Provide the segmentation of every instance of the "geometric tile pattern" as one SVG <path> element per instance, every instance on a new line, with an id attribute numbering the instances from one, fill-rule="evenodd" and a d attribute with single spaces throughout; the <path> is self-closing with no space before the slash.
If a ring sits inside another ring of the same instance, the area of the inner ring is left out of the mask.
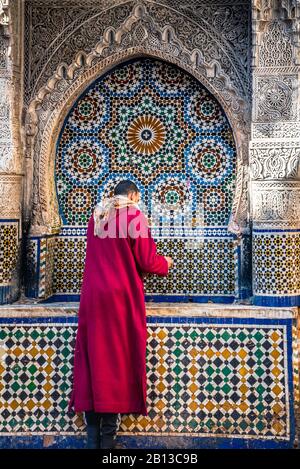
<path id="1" fill-rule="evenodd" d="M 48 297 L 52 295 L 53 291 L 53 276 L 55 256 L 57 240 L 56 236 L 53 237 L 40 238 L 40 264 L 39 287 L 39 297 Z"/>
<path id="2" fill-rule="evenodd" d="M 39 248 L 40 239 L 36 238 L 28 238 L 26 245 L 26 281 L 25 292 L 26 296 L 31 297 L 35 297 L 39 295 L 37 290 L 38 286 L 39 272 L 39 263 L 40 257 L 38 252 Z"/>
<path id="3" fill-rule="evenodd" d="M 54 293 L 67 294 L 77 294 L 80 292 L 83 274 L 86 251 L 86 237 L 70 236 L 72 237 L 59 237 L 57 242 L 55 256 L 53 289 Z"/>
<path id="4" fill-rule="evenodd" d="M 237 250 L 232 237 L 225 231 L 215 230 L 215 236 L 206 233 L 183 238 L 177 236 L 169 237 L 157 237 L 154 229 L 154 235 L 157 242 L 159 252 L 165 255 L 173 255 L 176 268 L 171 271 L 168 276 L 164 278 L 152 275 L 147 276 L 145 280 L 145 293 L 154 297 L 167 295 L 172 296 L 179 295 L 200 296 L 234 296 L 238 290 L 236 269 L 238 265 Z M 73 233 L 85 233 L 86 229 L 77 227 L 77 229 L 64 227 L 63 232 L 68 234 L 59 236 L 55 251 L 53 282 L 53 293 L 61 295 L 79 294 L 81 286 L 86 252 L 86 236 Z"/>
<path id="5" fill-rule="evenodd" d="M 265 320 L 217 319 L 213 322 L 204 318 L 162 318 L 148 317 L 147 368 L 147 396 L 148 416 L 123 415 L 119 433 L 128 434 L 201 435 L 247 438 L 288 439 L 290 435 L 290 399 L 292 395 L 291 378 L 287 364 L 287 342 L 291 340 L 287 333 L 287 326 L 279 321 Z M 0 329 L 0 433 L 50 433 L 56 432 L 72 434 L 86 430 L 83 421 L 66 410 L 72 386 L 72 364 L 77 326 L 75 318 L 48 318 L 11 323 L 3 317 Z"/>
<path id="6" fill-rule="evenodd" d="M 19 221 L 11 221 L 5 220 L 0 222 L 0 286 L 5 286 L 10 285 L 12 278 L 12 272 L 16 266 L 18 249 L 18 236 L 19 232 L 18 227 Z"/>
<path id="7" fill-rule="evenodd" d="M 287 436 L 288 396 L 286 389 L 283 330 L 278 327 L 249 327 L 242 325 L 230 326 L 179 326 L 159 324 L 158 328 L 151 328 L 149 332 L 148 364 L 149 394 L 149 416 L 145 417 L 141 416 L 136 420 L 129 416 L 122 420 L 122 431 L 153 431 L 153 424 L 163 432 L 172 433 L 184 433 L 189 432 L 205 434 L 245 436 L 250 437 L 256 436 L 273 438 Z"/>
<path id="8" fill-rule="evenodd" d="M 157 60 L 146 58 L 122 64 L 98 79 L 80 96 L 67 116 L 57 144 L 56 167 L 56 183 L 62 219 L 65 225 L 86 225 L 93 208 L 103 193 L 110 193 L 115 182 L 126 174 L 133 178 L 140 188 L 148 215 L 153 224 L 169 224 L 212 226 L 227 225 L 234 191 L 236 163 L 236 151 L 232 131 L 226 116 L 219 103 L 200 82 L 176 66 Z M 180 218 L 185 207 L 184 219 Z M 166 213 L 161 213 L 164 206 Z"/>
<path id="9" fill-rule="evenodd" d="M 190 239 L 166 238 L 157 238 L 158 251 L 166 255 L 173 255 L 175 268 L 167 277 L 149 276 L 145 278 L 145 288 L 146 294 L 153 296 L 160 295 L 175 295 L 179 293 L 182 295 L 197 296 L 234 296 L 237 292 L 238 287 L 236 283 L 237 275 L 236 269 L 238 264 L 237 254 L 233 239 L 229 238 L 208 238 L 204 239 L 194 238 Z"/>
<path id="10" fill-rule="evenodd" d="M 300 234 L 296 232 L 254 232 L 253 241 L 253 268 L 255 273 L 254 277 L 255 281 L 253 288 L 256 295 L 282 295 L 286 296 L 291 295 L 300 295 Z"/>
<path id="11" fill-rule="evenodd" d="M 232 237 L 226 230 L 230 214 L 236 179 L 236 149 L 232 131 L 226 115 L 218 102 L 201 83 L 178 67 L 156 59 L 140 58 L 118 66 L 92 83 L 77 100 L 66 118 L 57 143 L 55 175 L 59 207 L 64 229 L 71 228 L 75 230 L 85 227 L 96 203 L 104 196 L 110 195 L 117 181 L 125 177 L 135 181 L 141 193 L 141 207 L 148 217 L 153 228 L 162 254 L 168 253 L 179 263 L 167 279 L 148 278 L 147 291 L 156 295 L 233 296 L 237 293 L 237 256 Z M 84 264 L 84 243 L 75 236 L 60 241 L 54 264 L 55 271 L 53 275 L 54 291 L 79 294 Z M 206 234 L 205 241 L 196 231 L 200 229 L 217 230 L 222 239 L 216 240 L 217 235 Z M 194 250 L 187 247 L 192 237 L 197 246 Z M 192 228 L 196 230 L 192 235 L 187 234 Z M 183 235 L 177 235 L 179 229 Z"/>
<path id="12" fill-rule="evenodd" d="M 297 422 L 297 428 L 299 428 L 300 416 L 300 345 L 299 337 L 300 327 L 298 320 L 292 327 L 292 341 L 293 361 L 292 359 L 293 365 L 293 372 L 294 394 L 294 406 L 295 418 Z M 299 441 L 299 431 L 298 433 L 298 443 Z"/>
<path id="13" fill-rule="evenodd" d="M 6 354 L 0 363 L 0 370 L 1 378 L 0 389 L 1 431 L 32 432 L 64 430 L 69 431 L 73 429 L 73 424 L 70 418 L 66 413 L 67 402 L 70 389 L 71 371 L 70 363 L 76 329 L 75 327 L 64 327 L 52 325 L 32 325 L 28 324 L 13 326 L 15 325 L 1 325 L 0 336 L 0 344 L 6 349 Z"/>

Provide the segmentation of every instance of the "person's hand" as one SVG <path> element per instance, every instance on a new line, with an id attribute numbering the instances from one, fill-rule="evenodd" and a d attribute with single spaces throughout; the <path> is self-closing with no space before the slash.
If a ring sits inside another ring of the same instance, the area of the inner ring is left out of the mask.
<path id="1" fill-rule="evenodd" d="M 164 256 L 168 263 L 168 268 L 171 268 L 172 267 L 174 263 L 172 258 L 168 256 Z"/>

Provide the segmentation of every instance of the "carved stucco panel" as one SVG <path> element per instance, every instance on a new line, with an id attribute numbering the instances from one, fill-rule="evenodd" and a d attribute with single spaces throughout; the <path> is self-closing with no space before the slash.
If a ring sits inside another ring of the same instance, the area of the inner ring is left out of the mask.
<path id="1" fill-rule="evenodd" d="M 284 75 L 282 76 L 271 76 L 255 77 L 255 91 L 254 121 L 259 122 L 265 122 L 284 121 L 297 119 L 297 90 L 298 76 L 296 75 L 288 76 Z"/>
<path id="2" fill-rule="evenodd" d="M 8 11 L 9 5 L 9 0 L 0 0 L 0 25 L 5 26 L 7 26 L 9 23 L 9 15 Z"/>
<path id="3" fill-rule="evenodd" d="M 268 139 L 272 138 L 279 139 L 300 139 L 300 122 L 290 121 L 285 122 L 280 122 L 260 123 L 256 123 L 252 124 L 252 139 Z"/>
<path id="4" fill-rule="evenodd" d="M 279 21 L 273 21 L 266 25 L 266 29 L 264 33 L 262 33 L 261 42 L 259 49 L 259 54 L 258 65 L 261 67 L 270 67 L 287 66 L 293 64 L 293 49 L 291 29 L 289 25 Z"/>
<path id="5" fill-rule="evenodd" d="M 250 4 L 242 3 L 236 0 L 224 1 L 222 5 L 211 2 L 200 2 L 193 0 L 180 2 L 172 0 L 150 1 L 126 0 L 120 1 L 98 0 L 85 0 L 84 5 L 79 1 L 68 2 L 52 0 L 51 5 L 35 0 L 25 1 L 25 42 L 28 52 L 25 57 L 26 102 L 32 98 L 53 74 L 53 70 L 63 62 L 68 66 L 72 64 L 78 51 L 88 54 L 106 34 L 107 28 L 110 28 L 112 34 L 119 29 L 127 18 L 132 15 L 133 8 L 141 18 L 146 12 L 162 30 L 168 25 L 175 34 L 190 51 L 198 48 L 204 60 L 216 62 L 230 78 L 235 87 L 243 94 L 250 94 L 250 31 L 248 26 L 250 18 Z"/>
<path id="6" fill-rule="evenodd" d="M 0 174 L 0 210 L 1 218 L 20 218 L 21 214 L 22 200 L 22 191 L 21 186 L 22 176 L 18 175 L 14 175 Z"/>
<path id="7" fill-rule="evenodd" d="M 252 196 L 254 225 L 261 228 L 270 228 L 274 227 L 282 229 L 285 228 L 300 228 L 299 208 L 300 204 L 300 181 L 286 181 L 282 182 L 278 181 L 253 181 L 251 186 L 253 197 Z"/>
<path id="8" fill-rule="evenodd" d="M 12 151 L 12 143 L 11 120 L 11 81 L 7 74 L 2 74 L 0 69 L 0 171 L 11 171 L 14 166 Z M 5 67 L 5 72 L 7 70 Z"/>
<path id="9" fill-rule="evenodd" d="M 300 179 L 300 140 L 293 140 L 295 141 L 263 142 L 250 142 L 250 165 L 251 175 L 253 180 L 262 179 L 260 180 L 273 179 Z"/>
<path id="10" fill-rule="evenodd" d="M 0 28 L 0 171 L 7 172 L 21 173 L 23 164 L 23 151 L 21 139 L 21 125 L 22 90 L 21 83 L 22 77 L 21 56 L 20 51 L 22 47 L 22 4 L 21 0 L 11 1 L 2 0 L 2 25 Z"/>

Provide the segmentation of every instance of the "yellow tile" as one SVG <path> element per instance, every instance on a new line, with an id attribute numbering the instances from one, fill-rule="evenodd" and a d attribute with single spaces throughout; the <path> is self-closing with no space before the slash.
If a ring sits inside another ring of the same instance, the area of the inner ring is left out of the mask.
<path id="1" fill-rule="evenodd" d="M 50 375 L 53 370 L 53 367 L 49 364 L 43 369 L 48 373 L 46 374 Z"/>
<path id="2" fill-rule="evenodd" d="M 193 376 L 197 374 L 198 370 L 195 366 L 191 366 L 188 371 L 193 375 Z"/>
<path id="3" fill-rule="evenodd" d="M 213 350 L 209 349 L 205 352 L 208 357 L 211 358 L 214 354 Z"/>
<path id="4" fill-rule="evenodd" d="M 195 357 L 197 356 L 199 352 L 196 348 L 192 348 L 189 352 L 190 355 L 194 357 Z"/>
<path id="5" fill-rule="evenodd" d="M 273 412 L 276 414 L 277 414 L 281 413 L 283 409 L 282 408 L 277 402 L 272 408 Z"/>
<path id="6" fill-rule="evenodd" d="M 279 354 L 278 350 L 274 350 L 271 352 L 271 356 L 276 359 L 280 356 L 280 352 Z"/>
<path id="7" fill-rule="evenodd" d="M 34 357 L 38 354 L 40 353 L 34 346 L 30 351 L 29 349 L 29 354 Z"/>
<path id="8" fill-rule="evenodd" d="M 43 387 L 45 391 L 48 391 L 52 389 L 52 386 L 48 381 Z"/>
<path id="9" fill-rule="evenodd" d="M 166 354 L 166 350 L 162 348 L 161 347 L 158 351 L 158 355 L 162 357 Z"/>
<path id="10" fill-rule="evenodd" d="M 31 410 L 36 406 L 35 402 L 31 399 L 30 400 L 26 402 L 26 407 L 30 410 Z M 43 406 L 45 407 L 44 403 Z"/>
<path id="11" fill-rule="evenodd" d="M 189 387 L 189 389 L 193 394 L 198 390 L 198 386 L 196 384 L 192 383 Z"/>
<path id="12" fill-rule="evenodd" d="M 155 407 L 159 409 L 160 410 L 164 409 L 165 405 L 165 402 L 163 400 L 159 400 L 155 405 Z"/>
<path id="13" fill-rule="evenodd" d="M 164 383 L 163 382 L 159 382 L 159 385 L 158 383 L 157 388 L 159 392 L 163 392 L 164 391 L 166 387 Z"/>
<path id="14" fill-rule="evenodd" d="M 18 401 L 14 400 L 10 403 L 10 407 L 14 410 L 20 406 L 20 403 Z"/>
<path id="15" fill-rule="evenodd" d="M 23 350 L 18 347 L 16 347 L 16 348 L 12 350 L 13 354 L 18 357 L 20 355 L 25 352 L 23 351 L 25 350 Z"/>
<path id="16" fill-rule="evenodd" d="M 275 423 L 273 423 L 272 427 L 275 431 L 278 435 L 279 434 L 281 433 L 283 428 L 279 421 L 276 420 Z"/>
<path id="17" fill-rule="evenodd" d="M 166 372 L 166 368 L 162 365 L 160 365 L 157 369 L 158 373 L 161 375 L 162 375 Z"/>
<path id="18" fill-rule="evenodd" d="M 222 352 L 222 356 L 226 359 L 227 359 L 229 358 L 231 354 L 228 349 L 226 349 Z"/>
<path id="19" fill-rule="evenodd" d="M 206 404 L 205 405 L 206 409 L 209 411 L 210 411 L 215 408 L 215 405 L 210 401 Z"/>
<path id="20" fill-rule="evenodd" d="M 239 389 L 244 395 L 248 390 L 248 387 L 244 384 L 242 384 Z"/>
<path id="21" fill-rule="evenodd" d="M 245 350 L 241 349 L 238 353 L 238 354 L 242 359 L 246 357 L 247 356 L 247 352 Z"/>
<path id="22" fill-rule="evenodd" d="M 3 347 L 0 347 L 0 360 L 1 360 L 3 356 L 7 353 L 7 349 Z"/>
<path id="23" fill-rule="evenodd" d="M 271 370 L 271 372 L 272 374 L 277 377 L 281 374 L 281 370 L 279 368 L 275 367 Z"/>
<path id="24" fill-rule="evenodd" d="M 44 409 L 49 409 L 51 406 L 51 402 L 49 400 L 45 400 L 42 404 L 42 407 L 46 408 Z"/>
<path id="25" fill-rule="evenodd" d="M 282 388 L 277 385 L 276 385 L 272 388 L 272 392 L 278 396 L 282 391 Z"/>
<path id="26" fill-rule="evenodd" d="M 233 407 L 231 403 L 227 401 L 226 401 L 222 404 L 222 408 L 226 411 L 228 411 L 232 409 Z"/>
<path id="27" fill-rule="evenodd" d="M 158 338 L 162 340 L 163 339 L 166 337 L 166 332 L 164 330 L 160 330 L 157 334 L 158 337 L 160 337 Z"/>
<path id="28" fill-rule="evenodd" d="M 140 424 L 143 428 L 144 429 L 149 425 L 149 421 L 144 417 L 140 420 L 139 421 L 139 426 Z"/>
<path id="29" fill-rule="evenodd" d="M 275 331 L 271 334 L 270 338 L 271 337 L 274 342 L 275 342 L 280 338 L 279 334 Z"/>
<path id="30" fill-rule="evenodd" d="M 160 429 L 161 428 L 165 425 L 165 421 L 164 419 L 160 417 L 160 418 L 156 420 L 156 427 L 157 425 Z"/>
<path id="31" fill-rule="evenodd" d="M 248 372 L 248 370 L 246 368 L 242 367 L 238 369 L 239 374 L 242 374 L 240 375 L 245 376 Z"/>
<path id="32" fill-rule="evenodd" d="M 123 420 L 122 418 L 122 424 L 126 426 L 128 428 L 130 428 L 134 421 L 130 416 L 126 416 Z"/>
<path id="33" fill-rule="evenodd" d="M 242 412 L 244 412 L 248 410 L 248 405 L 244 402 L 243 402 L 239 405 L 239 409 L 240 408 Z"/>
<path id="34" fill-rule="evenodd" d="M 194 401 L 190 403 L 189 406 L 189 407 L 192 411 L 193 412 L 198 408 L 198 404 Z"/>

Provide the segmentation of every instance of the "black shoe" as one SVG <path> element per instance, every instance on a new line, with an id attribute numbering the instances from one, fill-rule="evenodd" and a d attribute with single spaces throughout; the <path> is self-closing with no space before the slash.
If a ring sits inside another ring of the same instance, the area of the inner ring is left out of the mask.
<path id="1" fill-rule="evenodd" d="M 107 435 L 105 435 L 105 436 L 101 438 L 101 448 L 104 449 L 114 449 L 116 444 L 116 440 L 115 437 Z"/>
<path id="2" fill-rule="evenodd" d="M 87 429 L 87 449 L 99 449 L 100 447 L 100 430 L 98 427 L 92 426 L 88 426 Z"/>

